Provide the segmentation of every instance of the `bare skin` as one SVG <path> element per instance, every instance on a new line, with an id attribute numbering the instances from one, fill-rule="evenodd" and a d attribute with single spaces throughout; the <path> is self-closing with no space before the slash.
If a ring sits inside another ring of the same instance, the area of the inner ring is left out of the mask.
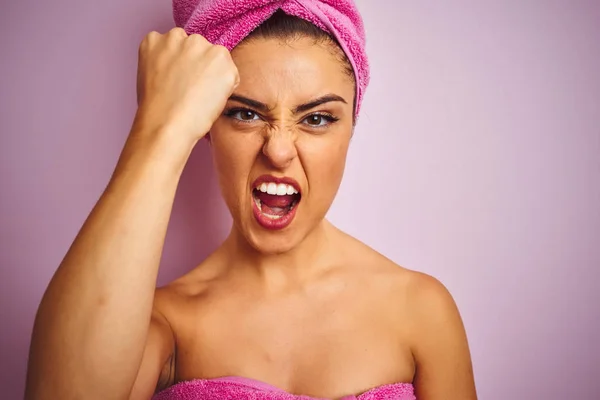
<path id="1" fill-rule="evenodd" d="M 155 391 L 184 380 L 235 375 L 255 379 L 280 387 L 288 392 L 335 399 L 389 383 L 414 382 L 419 400 L 476 399 L 470 357 L 465 333 L 456 305 L 444 287 L 432 277 L 402 268 L 334 227 L 324 218 L 341 182 L 353 127 L 353 83 L 330 48 L 305 38 L 286 43 L 270 39 L 254 39 L 228 54 L 193 35 L 192 40 L 179 29 L 165 35 L 151 34 L 140 49 L 140 110 L 114 177 L 50 284 L 37 316 L 28 375 L 27 399 L 62 398 L 149 399 Z M 224 198 L 235 220 L 230 236 L 214 253 L 190 273 L 161 289 L 154 288 L 164 236 L 177 182 L 192 147 L 209 129 L 212 153 Z M 252 182 L 262 174 L 296 178 L 303 194 L 294 222 L 282 231 L 269 231 L 259 226 L 252 213 Z M 333 94 L 338 98 L 296 113 L 298 106 Z M 213 108 L 199 112 L 194 105 L 205 104 L 210 97 Z M 255 102 L 268 106 L 263 111 Z"/>

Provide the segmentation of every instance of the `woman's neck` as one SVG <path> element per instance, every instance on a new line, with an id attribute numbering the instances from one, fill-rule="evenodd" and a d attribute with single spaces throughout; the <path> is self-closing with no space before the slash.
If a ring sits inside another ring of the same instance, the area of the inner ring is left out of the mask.
<path id="1" fill-rule="evenodd" d="M 227 260 L 227 264 L 238 272 L 246 272 L 258 278 L 270 286 L 285 286 L 301 284 L 337 264 L 338 254 L 334 249 L 339 247 L 335 244 L 340 242 L 341 232 L 328 221 L 324 220 L 297 245 L 285 253 L 269 254 L 262 253 L 250 245 L 243 235 L 234 227 L 221 249 Z"/>

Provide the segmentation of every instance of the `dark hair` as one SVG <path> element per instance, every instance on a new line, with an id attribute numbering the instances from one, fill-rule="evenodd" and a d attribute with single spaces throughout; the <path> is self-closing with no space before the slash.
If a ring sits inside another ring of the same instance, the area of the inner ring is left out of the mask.
<path id="1" fill-rule="evenodd" d="M 310 22 L 298 17 L 286 14 L 283 10 L 279 9 L 268 19 L 251 32 L 244 41 L 250 41 L 256 38 L 272 38 L 284 40 L 293 40 L 306 37 L 314 39 L 317 44 L 327 43 L 332 45 L 331 47 L 335 55 L 342 64 L 346 73 L 356 86 L 355 74 L 351 64 L 348 58 L 341 47 L 337 39 Z M 356 107 L 356 90 L 353 102 L 353 111 Z"/>

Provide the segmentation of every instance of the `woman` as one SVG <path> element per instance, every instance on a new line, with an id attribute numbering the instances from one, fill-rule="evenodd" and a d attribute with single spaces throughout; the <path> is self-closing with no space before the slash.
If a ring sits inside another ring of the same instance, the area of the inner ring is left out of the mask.
<path id="1" fill-rule="evenodd" d="M 176 28 L 163 35 L 151 32 L 140 45 L 137 115 L 112 179 L 53 278 L 39 308 L 32 341 L 26 398 L 31 399 L 147 399 L 157 392 L 160 399 L 293 398 L 292 394 L 334 399 L 366 393 L 361 398 L 413 399 L 413 387 L 418 400 L 476 399 L 466 335 L 453 300 L 444 287 L 432 277 L 402 268 L 334 227 L 324 218 L 341 183 L 345 160 L 368 74 L 352 40 L 318 28 L 319 22 L 295 9 L 296 0 L 279 10 L 231 51 L 207 41 L 209 29 L 192 29 L 198 15 L 210 15 L 204 4 L 196 5 L 204 14 L 191 14 L 186 2 L 175 13 L 186 15 L 185 29 Z M 155 289 L 159 260 L 178 180 L 192 148 L 203 136 L 209 140 L 222 194 L 234 220 L 230 235 L 218 249 L 191 272 L 163 288 Z M 263 1 L 237 2 L 239 20 L 264 11 L 265 2 L 278 9 L 282 2 Z M 324 2 L 335 11 L 347 16 L 356 10 L 350 1 Z M 231 1 L 221 0 L 211 11 L 230 10 Z M 316 1 L 306 0 L 301 10 L 310 10 Z M 354 17 L 354 25 L 360 34 L 362 23 Z"/>

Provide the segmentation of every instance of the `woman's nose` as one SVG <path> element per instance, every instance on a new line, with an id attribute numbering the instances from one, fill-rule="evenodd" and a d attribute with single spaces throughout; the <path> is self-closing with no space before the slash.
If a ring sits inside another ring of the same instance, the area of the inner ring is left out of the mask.
<path id="1" fill-rule="evenodd" d="M 297 156 L 297 151 L 295 141 L 295 135 L 288 130 L 278 130 L 267 135 L 263 149 L 263 153 L 274 167 L 281 169 L 286 169 Z"/>

